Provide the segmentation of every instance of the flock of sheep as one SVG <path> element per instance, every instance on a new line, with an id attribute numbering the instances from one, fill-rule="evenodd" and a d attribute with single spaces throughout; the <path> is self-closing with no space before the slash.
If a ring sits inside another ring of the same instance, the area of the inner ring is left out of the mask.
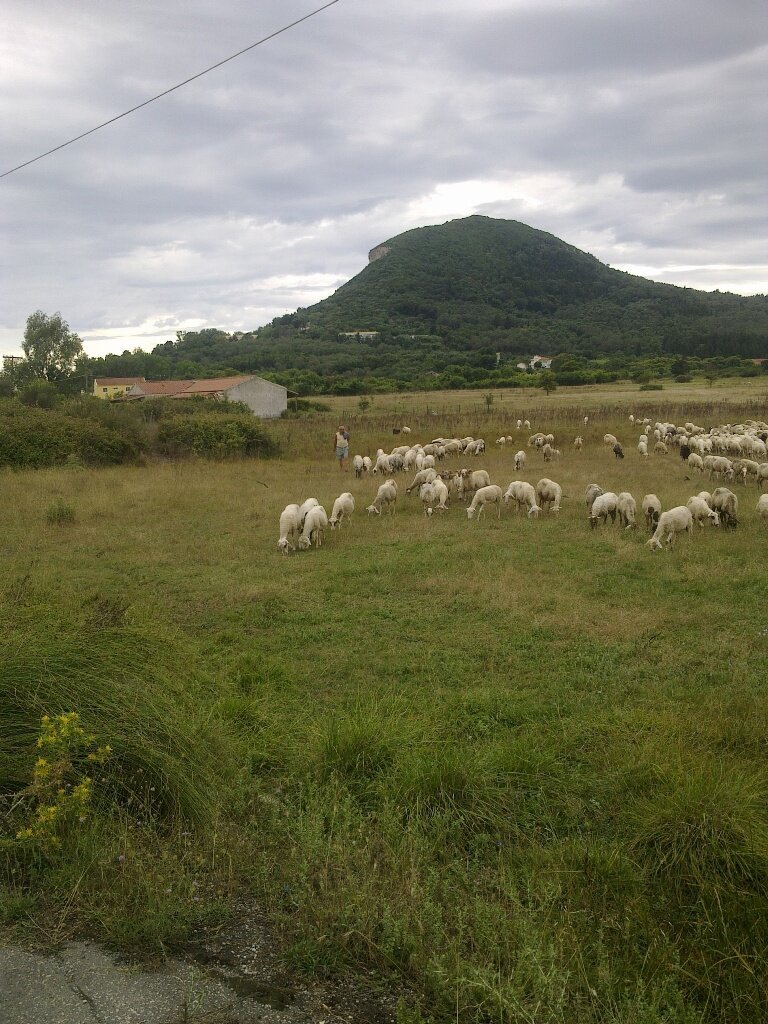
<path id="1" fill-rule="evenodd" d="M 450 457 L 477 457 L 486 451 L 483 438 L 436 438 L 428 444 L 400 445 L 387 454 L 380 448 L 374 457 L 355 455 L 352 465 L 358 479 L 368 474 L 385 476 L 366 512 L 380 516 L 385 509 L 394 513 L 400 491 L 394 474 L 414 471 L 413 479 L 405 489 L 406 496 L 417 490 L 426 517 L 447 511 L 452 497 L 459 502 L 469 501 L 466 517 L 480 519 L 487 505 L 494 505 L 500 518 L 502 505 L 520 510 L 535 519 L 544 511 L 555 513 L 561 509 L 563 491 L 561 485 L 544 476 L 535 486 L 523 480 L 513 480 L 505 490 L 491 481 L 487 470 L 441 468 Z M 643 419 L 637 451 L 640 456 L 647 457 L 650 438 L 654 440 L 654 454 L 662 456 L 676 448 L 690 471 L 745 484 L 753 477 L 760 491 L 768 476 L 767 453 L 768 425 L 756 421 L 707 429 L 688 422 L 682 426 Z M 664 511 L 656 494 L 646 494 L 640 507 L 652 536 L 647 543 L 653 550 L 674 546 L 676 535 L 691 530 L 694 522 L 734 528 L 738 522 L 738 496 L 726 486 L 694 495 L 684 504 Z M 345 491 L 335 500 L 330 518 L 315 497 L 286 507 L 281 514 L 278 549 L 283 553 L 322 545 L 324 531 L 350 520 L 356 504 L 352 492 Z M 597 484 L 589 484 L 584 495 L 589 522 L 593 529 L 610 519 L 627 529 L 637 528 L 637 504 L 631 493 L 606 491 Z M 536 449 L 547 463 L 560 457 L 553 434 L 538 432 L 528 438 L 528 447 Z M 605 434 L 603 440 L 617 458 L 624 458 L 623 447 L 614 434 Z M 757 513 L 768 523 L 768 494 L 759 494 Z M 513 458 L 515 473 L 523 471 L 528 454 L 521 448 Z M 502 436 L 495 443 L 500 447 L 515 443 L 514 437 Z M 579 453 L 583 448 L 583 437 L 575 437 L 572 448 Z M 517 429 L 531 429 L 529 420 L 517 420 Z"/>

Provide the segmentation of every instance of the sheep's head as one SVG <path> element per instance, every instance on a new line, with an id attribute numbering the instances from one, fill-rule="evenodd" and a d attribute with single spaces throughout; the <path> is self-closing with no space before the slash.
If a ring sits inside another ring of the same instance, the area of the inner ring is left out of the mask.
<path id="1" fill-rule="evenodd" d="M 720 516 L 716 511 L 712 510 L 709 513 L 708 517 L 714 526 L 719 527 L 720 525 Z"/>
<path id="2" fill-rule="evenodd" d="M 277 544 L 278 548 L 283 554 L 287 555 L 289 549 L 292 550 L 296 550 L 293 546 L 289 544 L 288 540 L 282 537 Z"/>
<path id="3" fill-rule="evenodd" d="M 652 550 L 661 550 L 662 546 L 661 542 L 655 537 L 651 537 L 646 543 L 646 547 L 647 546 Z"/>
<path id="4" fill-rule="evenodd" d="M 539 506 L 534 504 L 530 508 L 528 512 L 528 517 L 538 518 L 542 510 Z"/>
<path id="5" fill-rule="evenodd" d="M 308 550 L 311 546 L 311 539 L 303 535 L 299 540 L 299 548 L 302 550 Z"/>
<path id="6" fill-rule="evenodd" d="M 376 506 L 372 504 L 372 505 L 368 506 L 366 510 L 367 510 L 368 514 L 374 513 L 378 515 L 380 515 L 380 509 L 376 507 Z"/>
<path id="7" fill-rule="evenodd" d="M 470 521 L 473 517 L 475 510 L 474 508 L 470 507 L 466 509 L 468 518 Z"/>

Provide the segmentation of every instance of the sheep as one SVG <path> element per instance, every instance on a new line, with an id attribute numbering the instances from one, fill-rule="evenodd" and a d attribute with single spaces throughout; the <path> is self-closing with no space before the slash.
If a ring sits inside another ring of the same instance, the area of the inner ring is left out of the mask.
<path id="1" fill-rule="evenodd" d="M 365 469 L 363 459 L 359 454 L 354 456 L 353 461 L 353 467 L 355 474 L 356 478 L 360 479 Z"/>
<path id="2" fill-rule="evenodd" d="M 720 521 L 718 513 L 714 511 L 704 499 L 697 496 L 693 496 L 687 500 L 686 506 L 691 513 L 693 521 L 698 523 L 699 527 L 703 528 L 705 520 L 711 522 L 715 526 L 720 526 Z"/>
<path id="3" fill-rule="evenodd" d="M 366 473 L 370 473 L 372 469 L 372 459 L 368 456 L 363 456 L 363 471 Z"/>
<path id="4" fill-rule="evenodd" d="M 621 525 L 626 529 L 637 529 L 636 516 L 636 503 L 634 497 L 628 492 L 620 492 L 617 497 L 617 511 Z"/>
<path id="5" fill-rule="evenodd" d="M 589 420 L 589 416 L 585 415 L 583 418 L 583 423 L 585 428 L 588 424 Z"/>
<path id="6" fill-rule="evenodd" d="M 614 444 L 618 443 L 618 439 L 614 435 L 610 433 L 606 433 L 603 438 L 603 443 L 607 445 L 612 447 Z"/>
<path id="7" fill-rule="evenodd" d="M 527 457 L 525 451 L 521 450 L 516 453 L 514 460 L 514 466 L 515 472 L 520 472 L 523 470 Z"/>
<path id="8" fill-rule="evenodd" d="M 391 461 L 393 457 L 381 452 L 377 457 L 375 465 L 374 464 L 372 472 L 375 476 L 379 473 L 390 474 L 394 471 L 392 461 Z"/>
<path id="9" fill-rule="evenodd" d="M 531 423 L 529 419 L 525 419 L 523 422 L 523 428 L 527 430 L 531 429 Z"/>
<path id="10" fill-rule="evenodd" d="M 432 468 L 424 468 L 415 474 L 414 478 L 406 489 L 405 491 L 406 495 L 410 494 L 414 489 L 418 488 L 425 483 L 431 483 L 437 476 L 436 470 Z"/>
<path id="11" fill-rule="evenodd" d="M 642 503 L 642 510 L 644 514 L 647 526 L 652 533 L 655 529 L 662 511 L 661 503 L 658 497 L 653 493 L 649 493 L 644 496 Z"/>
<path id="12" fill-rule="evenodd" d="M 647 442 L 640 441 L 637 446 L 638 454 L 642 457 L 648 457 L 648 453 Z"/>
<path id="13" fill-rule="evenodd" d="M 518 430 L 522 429 L 523 423 L 521 419 L 517 419 L 516 424 L 516 430 Z"/>
<path id="14" fill-rule="evenodd" d="M 529 437 L 528 442 L 528 447 L 535 447 L 538 449 L 542 448 L 545 442 L 545 435 L 540 432 Z"/>
<path id="15" fill-rule="evenodd" d="M 444 511 L 448 509 L 449 492 L 448 488 L 444 481 L 438 477 L 432 483 L 435 496 L 438 502 L 437 509 L 440 511 Z"/>
<path id="16" fill-rule="evenodd" d="M 667 445 L 660 439 L 655 442 L 654 449 L 655 454 L 660 455 L 667 455 L 669 450 Z"/>
<path id="17" fill-rule="evenodd" d="M 328 519 L 324 508 L 320 505 L 316 505 L 309 510 L 305 518 L 302 534 L 299 540 L 299 548 L 303 550 L 309 549 L 313 542 L 318 549 L 322 544 L 324 530 L 328 525 Z"/>
<path id="18" fill-rule="evenodd" d="M 623 449 L 620 443 L 616 442 L 612 447 L 613 455 L 618 459 L 624 459 L 624 454 Z"/>
<path id="19" fill-rule="evenodd" d="M 598 485 L 592 482 L 586 489 L 584 498 L 588 513 L 591 513 L 592 508 L 595 498 L 605 493 L 603 489 Z"/>
<path id="20" fill-rule="evenodd" d="M 310 509 L 319 505 L 319 501 L 315 498 L 312 497 L 305 500 L 300 507 L 299 511 L 301 526 L 303 528 L 304 523 L 306 516 Z"/>
<path id="21" fill-rule="evenodd" d="M 736 495 L 727 488 L 722 487 L 716 489 L 712 495 L 712 508 L 719 514 L 722 525 L 726 528 L 735 528 L 738 523 L 737 515 L 738 509 L 738 499 Z"/>
<path id="22" fill-rule="evenodd" d="M 495 503 L 497 506 L 497 518 L 501 516 L 502 489 L 497 485 L 488 485 L 480 488 L 474 494 L 471 505 L 466 509 L 467 513 L 468 519 L 472 519 L 476 511 L 478 521 L 482 514 L 487 503 Z"/>
<path id="23" fill-rule="evenodd" d="M 756 510 L 762 519 L 768 524 L 768 494 L 761 494 L 756 505 Z"/>
<path id="24" fill-rule="evenodd" d="M 401 426 L 401 433 L 406 434 L 410 434 L 412 429 L 408 426 L 403 425 L 405 426 Z"/>
<path id="25" fill-rule="evenodd" d="M 495 442 L 495 444 L 499 446 L 505 446 L 507 442 L 506 437 L 507 436 L 500 436 Z"/>
<path id="26" fill-rule="evenodd" d="M 459 472 L 464 481 L 464 491 L 476 492 L 480 488 L 490 485 L 490 478 L 488 472 L 484 470 L 469 471 L 468 469 L 463 469 Z"/>
<path id="27" fill-rule="evenodd" d="M 515 501 L 518 510 L 525 506 L 529 511 L 534 507 L 538 508 L 536 500 L 536 493 L 533 487 L 530 483 L 523 481 L 512 481 L 503 496 L 503 500 L 506 507 L 508 507 L 511 501 Z"/>
<path id="28" fill-rule="evenodd" d="M 763 484 L 768 478 L 768 463 L 763 463 L 758 466 L 757 476 L 757 480 L 756 480 L 758 488 L 762 491 Z"/>
<path id="29" fill-rule="evenodd" d="M 301 518 L 299 505 L 294 503 L 287 505 L 281 514 L 279 524 L 280 530 L 280 534 L 277 547 L 283 554 L 287 554 L 289 549 L 294 552 L 296 546 L 290 542 L 296 539 L 301 531 Z"/>
<path id="30" fill-rule="evenodd" d="M 583 447 L 583 439 L 581 436 L 577 436 L 573 442 L 573 448 L 577 451 L 581 451 Z"/>
<path id="31" fill-rule="evenodd" d="M 546 462 L 552 460 L 553 454 L 553 448 L 547 441 L 541 449 L 543 454 L 544 460 Z"/>
<path id="32" fill-rule="evenodd" d="M 433 504 L 437 501 L 433 483 L 429 482 L 421 485 L 419 495 L 423 508 L 425 517 L 433 515 Z"/>
<path id="33" fill-rule="evenodd" d="M 552 433 L 548 433 L 545 437 L 545 442 L 551 445 L 554 445 L 555 441 L 555 437 Z"/>
<path id="34" fill-rule="evenodd" d="M 542 478 L 536 485 L 537 504 L 544 509 L 551 504 L 550 512 L 560 512 L 562 497 L 562 489 L 560 485 L 547 478 Z"/>
<path id="35" fill-rule="evenodd" d="M 612 523 L 616 521 L 618 497 L 614 492 L 604 492 L 595 497 L 590 509 L 589 520 L 591 528 L 595 529 L 600 521 L 606 522 L 608 517 L 610 516 Z"/>
<path id="36" fill-rule="evenodd" d="M 676 535 L 683 532 L 692 533 L 692 514 L 686 506 L 678 506 L 661 513 L 654 535 L 645 543 L 653 550 L 662 550 L 662 538 L 666 539 L 668 551 L 674 546 Z"/>
<path id="37" fill-rule="evenodd" d="M 712 509 L 712 496 L 710 492 L 703 490 L 697 493 L 697 497 L 702 498 Z"/>
<path id="38" fill-rule="evenodd" d="M 695 452 L 691 452 L 688 456 L 686 461 L 688 466 L 691 470 L 695 470 L 703 474 L 704 468 L 702 457 Z"/>
<path id="39" fill-rule="evenodd" d="M 334 503 L 331 516 L 329 520 L 329 525 L 333 529 L 338 525 L 341 529 L 341 524 L 344 519 L 351 521 L 351 519 L 355 504 L 353 495 L 349 492 L 344 492 L 337 497 Z"/>
<path id="40" fill-rule="evenodd" d="M 382 508 L 390 507 L 391 514 L 395 514 L 395 506 L 398 492 L 396 482 L 391 479 L 381 484 L 373 501 L 366 509 L 369 515 L 373 513 L 381 516 Z"/>

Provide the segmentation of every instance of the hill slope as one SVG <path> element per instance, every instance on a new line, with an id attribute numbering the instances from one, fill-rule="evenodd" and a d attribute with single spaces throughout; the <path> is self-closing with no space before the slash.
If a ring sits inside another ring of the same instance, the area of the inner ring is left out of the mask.
<path id="1" fill-rule="evenodd" d="M 572 351 L 590 355 L 619 350 L 679 352 L 698 355 L 731 354 L 762 356 L 768 354 L 768 301 L 764 296 L 748 298 L 660 284 L 615 270 L 552 235 L 517 222 L 474 216 L 440 225 L 410 230 L 383 243 L 371 252 L 383 254 L 329 298 L 299 312 L 299 320 L 324 333 L 358 330 L 435 335 L 451 348 L 493 347 L 501 352 Z M 298 321 L 295 315 L 282 321 Z"/>

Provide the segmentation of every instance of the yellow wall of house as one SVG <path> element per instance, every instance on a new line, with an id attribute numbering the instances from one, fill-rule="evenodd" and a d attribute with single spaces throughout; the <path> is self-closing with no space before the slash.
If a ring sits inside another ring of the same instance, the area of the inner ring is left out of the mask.
<path id="1" fill-rule="evenodd" d="M 112 385 L 104 386 L 94 383 L 94 388 L 93 395 L 101 399 L 109 400 L 124 394 L 131 385 Z"/>

